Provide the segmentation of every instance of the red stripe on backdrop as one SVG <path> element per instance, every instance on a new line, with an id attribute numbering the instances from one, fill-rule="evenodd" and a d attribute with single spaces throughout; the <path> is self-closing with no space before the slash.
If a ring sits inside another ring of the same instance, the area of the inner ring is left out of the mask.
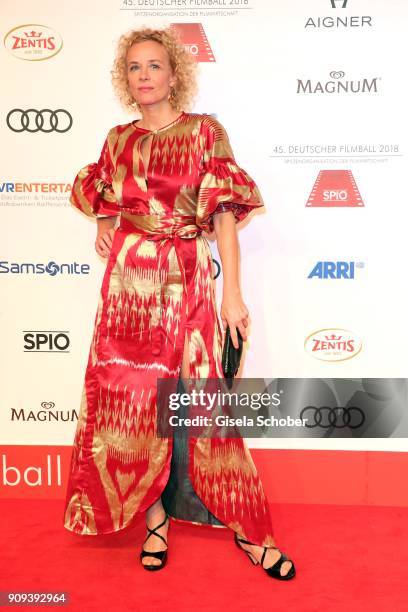
<path id="1" fill-rule="evenodd" d="M 408 489 L 400 484 L 405 481 L 408 468 L 408 453 L 398 452 L 272 449 L 250 449 L 257 467 L 270 503 L 301 503 L 400 506 L 408 506 Z M 0 447 L 0 498 L 64 499 L 71 452 L 71 446 L 40 446 L 14 445 Z"/>

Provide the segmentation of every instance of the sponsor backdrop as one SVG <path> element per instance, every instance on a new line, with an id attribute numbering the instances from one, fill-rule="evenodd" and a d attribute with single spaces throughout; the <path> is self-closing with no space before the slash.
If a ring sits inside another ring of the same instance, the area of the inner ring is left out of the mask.
<path id="1" fill-rule="evenodd" d="M 3 154 L 0 183 L 2 234 L 0 264 L 2 349 L 0 355 L 3 379 L 0 412 L 0 493 L 4 496 L 62 496 L 102 277 L 105 263 L 94 251 L 96 225 L 69 204 L 70 186 L 79 168 L 98 159 L 107 131 L 114 125 L 131 121 L 114 96 L 109 79 L 116 42 L 121 33 L 136 27 L 174 25 L 199 63 L 200 92 L 192 111 L 214 114 L 227 129 L 237 161 L 257 181 L 265 202 L 265 211 L 257 211 L 240 229 L 242 289 L 252 320 L 241 377 L 346 380 L 407 377 L 406 357 L 408 296 L 402 289 L 406 269 L 399 245 L 406 243 L 407 214 L 405 180 L 408 141 L 406 111 L 408 101 L 405 68 L 408 4 L 402 0 L 289 0 L 75 0 L 62 7 L 50 0 L 12 2 L 3 0 L 1 59 L 3 84 L 0 130 Z M 376 462 L 382 455 L 402 466 L 407 446 L 404 435 L 389 427 L 385 436 L 336 436 L 247 439 L 274 499 L 282 498 L 296 461 L 320 476 L 322 462 L 335 474 L 348 450 L 349 473 L 358 473 L 361 482 L 369 478 L 366 458 L 370 457 L 371 473 L 382 473 Z M 214 259 L 218 304 L 223 284 L 215 236 L 209 237 Z M 356 495 L 351 501 L 377 501 L 381 496 Z M 324 500 L 338 500 L 338 483 Z M 323 501 L 309 481 L 310 499 Z"/>

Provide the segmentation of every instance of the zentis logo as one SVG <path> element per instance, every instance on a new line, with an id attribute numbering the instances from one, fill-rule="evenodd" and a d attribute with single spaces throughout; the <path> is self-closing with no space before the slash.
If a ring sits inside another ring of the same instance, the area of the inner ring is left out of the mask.
<path id="1" fill-rule="evenodd" d="M 351 171 L 347 170 L 322 170 L 319 173 L 306 204 L 307 207 L 326 207 L 330 208 L 337 207 L 365 207 L 358 188 Z"/>
<path id="2" fill-rule="evenodd" d="M 317 359 L 332 362 L 348 360 L 357 355 L 362 350 L 362 343 L 355 333 L 348 330 L 339 328 L 328 328 L 315 331 L 306 338 L 304 346 L 307 353 Z"/>
<path id="3" fill-rule="evenodd" d="M 215 58 L 208 40 L 203 27 L 201 23 L 172 23 L 171 26 L 179 35 L 182 42 L 187 50 L 195 57 L 198 62 L 215 62 Z"/>
<path id="4" fill-rule="evenodd" d="M 23 24 L 14 28 L 7 33 L 4 38 L 4 46 L 11 54 L 19 59 L 31 61 L 38 61 L 48 59 L 54 56 L 61 50 L 63 43 L 61 35 L 50 27 L 38 24 Z"/>

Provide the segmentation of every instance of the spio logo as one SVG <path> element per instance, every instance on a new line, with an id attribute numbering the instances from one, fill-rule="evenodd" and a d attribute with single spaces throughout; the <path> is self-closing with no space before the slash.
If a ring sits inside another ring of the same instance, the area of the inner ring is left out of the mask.
<path id="1" fill-rule="evenodd" d="M 47 133 L 55 131 L 61 133 L 67 132 L 72 127 L 73 121 L 71 114 L 66 109 L 58 109 L 54 111 L 50 109 L 43 109 L 39 110 L 33 109 L 13 109 L 7 114 L 6 121 L 8 127 L 14 132 L 27 132 L 34 133 L 39 131 Z"/>
<path id="2" fill-rule="evenodd" d="M 355 270 L 364 267 L 364 263 L 360 262 L 348 261 L 350 262 L 342 261 L 333 262 L 331 261 L 318 261 L 307 278 L 332 279 L 355 279 Z"/>
<path id="3" fill-rule="evenodd" d="M 23 60 L 32 61 L 39 61 L 48 59 L 54 56 L 61 50 L 63 43 L 61 35 L 56 31 L 48 26 L 37 24 L 24 24 L 14 28 L 7 33 L 4 38 L 4 46 L 13 56 Z"/>
<path id="4" fill-rule="evenodd" d="M 356 356 L 362 350 L 362 343 L 355 333 L 348 330 L 339 328 L 326 328 L 314 332 L 307 337 L 304 344 L 307 353 L 317 359 L 325 361 L 334 362 L 347 360 Z"/>
<path id="5" fill-rule="evenodd" d="M 64 352 L 68 353 L 70 345 L 69 332 L 67 331 L 59 331 L 51 330 L 41 331 L 25 330 L 23 333 L 24 343 L 23 347 L 25 352 Z"/>
<path id="6" fill-rule="evenodd" d="M 182 42 L 187 51 L 189 51 L 195 58 L 199 62 L 214 62 L 215 58 L 203 27 L 202 23 L 172 23 L 171 26 L 179 35 Z"/>
<path id="7" fill-rule="evenodd" d="M 344 202 L 348 200 L 349 194 L 347 190 L 343 189 L 333 189 L 329 190 L 324 190 L 323 193 L 323 197 L 326 202 L 332 202 L 336 201 L 339 202 L 343 201 Z"/>
<path id="8" fill-rule="evenodd" d="M 307 207 L 363 207 L 364 204 L 351 170 L 322 170 L 319 173 L 306 204 Z"/>

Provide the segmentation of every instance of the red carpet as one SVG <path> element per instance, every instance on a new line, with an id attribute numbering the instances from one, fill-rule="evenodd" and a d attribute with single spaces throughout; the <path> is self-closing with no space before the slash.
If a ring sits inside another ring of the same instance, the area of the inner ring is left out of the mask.
<path id="1" fill-rule="evenodd" d="M 230 530 L 170 523 L 168 565 L 161 572 L 149 573 L 139 565 L 138 554 L 144 535 L 144 517 L 131 532 L 114 535 L 88 538 L 73 535 L 62 527 L 63 501 L 31 500 L 1 500 L 0 591 L 64 591 L 69 593 L 72 602 L 65 609 L 86 611 L 90 610 L 219 611 L 267 610 L 305 612 L 350 612 L 386 610 L 405 612 L 408 608 L 407 566 L 408 562 L 408 509 L 388 507 L 285 504 L 273 504 L 271 508 L 275 527 L 276 542 L 295 562 L 298 574 L 292 581 L 280 582 L 271 578 L 235 547 Z M 37 607 L 15 606 L 14 609 L 42 609 Z"/>

